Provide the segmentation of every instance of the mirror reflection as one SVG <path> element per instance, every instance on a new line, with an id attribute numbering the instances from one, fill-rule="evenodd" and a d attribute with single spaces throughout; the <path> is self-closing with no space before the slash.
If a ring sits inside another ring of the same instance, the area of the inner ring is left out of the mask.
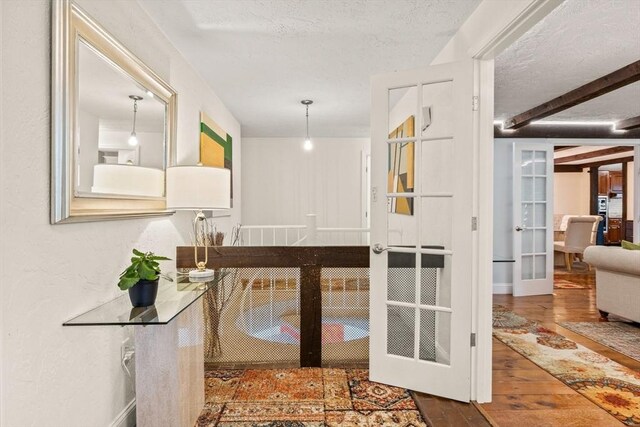
<path id="1" fill-rule="evenodd" d="M 166 103 L 80 39 L 77 52 L 78 100 L 77 120 L 75 197 L 103 197 L 128 196 L 138 198 L 164 197 L 164 171 L 167 166 L 165 124 L 167 109 Z"/>

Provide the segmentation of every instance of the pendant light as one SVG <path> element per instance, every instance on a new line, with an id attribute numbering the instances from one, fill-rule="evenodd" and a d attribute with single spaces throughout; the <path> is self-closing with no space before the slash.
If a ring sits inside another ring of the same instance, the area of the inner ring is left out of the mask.
<path id="1" fill-rule="evenodd" d="M 134 101 L 133 112 L 133 124 L 132 131 L 128 140 L 128 144 L 131 146 L 136 146 L 138 145 L 138 141 L 135 129 L 136 127 L 137 106 L 137 102 L 142 100 L 143 98 L 141 96 L 135 95 L 129 95 L 129 98 L 133 100 Z"/>
<path id="2" fill-rule="evenodd" d="M 303 146 L 304 150 L 308 151 L 312 150 L 313 146 L 312 142 L 309 136 L 309 105 L 313 104 L 313 100 L 302 100 L 301 102 L 306 108 L 306 138 L 305 138 Z"/>

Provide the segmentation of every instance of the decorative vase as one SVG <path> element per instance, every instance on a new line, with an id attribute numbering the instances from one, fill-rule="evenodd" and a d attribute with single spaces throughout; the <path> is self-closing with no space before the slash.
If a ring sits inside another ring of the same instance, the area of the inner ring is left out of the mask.
<path id="1" fill-rule="evenodd" d="M 140 280 L 132 287 L 128 289 L 129 297 L 133 307 L 145 307 L 154 305 L 157 296 L 159 279 L 153 281 L 145 280 Z"/>

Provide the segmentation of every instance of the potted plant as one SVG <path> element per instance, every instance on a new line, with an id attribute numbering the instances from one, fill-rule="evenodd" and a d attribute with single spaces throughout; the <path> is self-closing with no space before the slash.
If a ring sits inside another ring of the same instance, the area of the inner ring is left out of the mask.
<path id="1" fill-rule="evenodd" d="M 130 266 L 121 273 L 118 285 L 121 290 L 128 290 L 129 295 L 131 302 L 134 307 L 144 307 L 154 305 L 158 290 L 158 282 L 160 276 L 167 277 L 160 272 L 159 260 L 171 260 L 167 257 L 155 255 L 152 251 L 144 253 L 136 249 L 133 249 L 133 255 Z"/>

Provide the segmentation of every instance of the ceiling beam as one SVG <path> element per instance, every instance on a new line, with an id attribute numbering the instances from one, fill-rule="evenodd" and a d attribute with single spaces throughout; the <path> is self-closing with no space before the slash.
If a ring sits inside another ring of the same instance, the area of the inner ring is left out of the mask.
<path id="1" fill-rule="evenodd" d="M 634 150 L 634 146 L 617 146 L 619 147 L 614 147 L 581 153 L 569 156 L 556 158 L 554 160 L 554 164 L 560 164 L 585 160 L 591 159 L 603 156 L 629 152 Z"/>
<path id="2" fill-rule="evenodd" d="M 504 129 L 517 129 L 527 125 L 531 122 L 537 120 L 547 117 L 622 87 L 640 80 L 640 59 L 622 68 L 579 87 L 562 95 L 533 108 L 527 111 L 507 119 L 504 123 Z"/>
<path id="3" fill-rule="evenodd" d="M 555 165 L 554 168 L 554 172 L 557 173 L 569 173 L 582 172 L 584 167 L 580 165 Z"/>
<path id="4" fill-rule="evenodd" d="M 629 130 L 625 132 L 613 132 L 611 126 L 589 126 L 559 125 L 529 126 L 516 130 L 502 130 L 500 125 L 494 125 L 494 138 L 562 138 L 585 139 L 636 139 L 640 138 L 640 128 Z"/>
<path id="5" fill-rule="evenodd" d="M 634 156 L 628 156 L 630 157 L 625 157 L 621 158 L 611 159 L 603 161 L 588 163 L 578 165 L 582 167 L 585 168 L 592 168 L 590 167 L 597 168 L 603 166 L 614 164 L 632 162 L 634 161 Z"/>
<path id="6" fill-rule="evenodd" d="M 570 146 L 556 145 L 558 146 L 554 146 L 554 151 L 557 152 L 566 150 L 571 149 L 577 147 L 575 146 Z"/>
<path id="7" fill-rule="evenodd" d="M 640 128 L 640 116 L 635 116 L 637 117 L 633 117 L 622 120 L 616 122 L 615 127 L 618 130 L 629 130 L 636 129 Z"/>

